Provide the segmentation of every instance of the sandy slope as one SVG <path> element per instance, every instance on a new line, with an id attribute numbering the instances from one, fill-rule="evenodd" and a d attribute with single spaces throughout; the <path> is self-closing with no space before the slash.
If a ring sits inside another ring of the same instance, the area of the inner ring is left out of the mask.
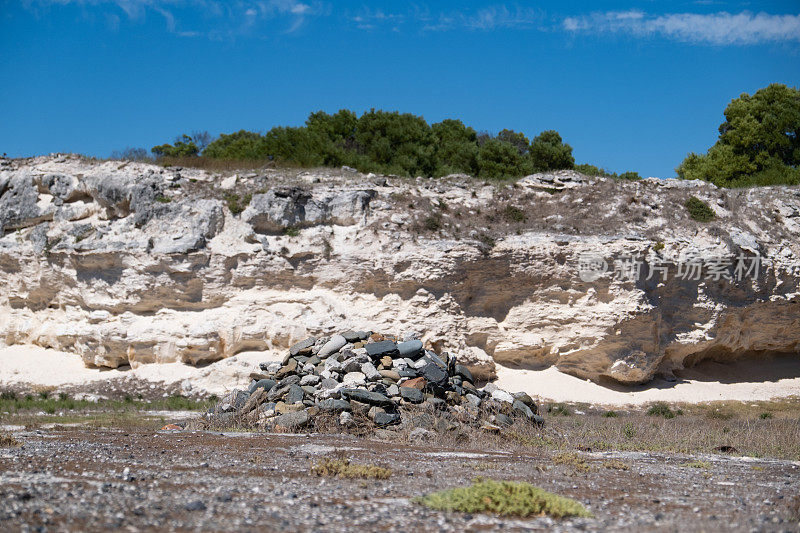
<path id="1" fill-rule="evenodd" d="M 645 387 L 611 388 L 564 374 L 552 367 L 545 370 L 520 370 L 498 366 L 498 386 L 511 391 L 524 391 L 543 399 L 618 406 L 642 404 L 658 400 L 673 402 L 702 402 L 722 400 L 753 401 L 800 395 L 800 358 L 783 358 L 772 361 L 767 366 L 762 362 L 744 362 L 737 364 L 704 363 L 682 373 L 677 382 L 673 383 L 657 380 Z M 244 352 L 233 357 L 199 368 L 179 363 L 142 365 L 135 369 L 102 370 L 86 368 L 79 355 L 31 346 L 18 345 L 0 349 L 0 385 L 26 383 L 45 386 L 77 385 L 98 380 L 131 377 L 156 382 L 174 383 L 188 379 L 194 388 L 217 394 L 248 384 L 250 371 L 260 362 L 279 359 L 282 355 L 275 352 Z"/>

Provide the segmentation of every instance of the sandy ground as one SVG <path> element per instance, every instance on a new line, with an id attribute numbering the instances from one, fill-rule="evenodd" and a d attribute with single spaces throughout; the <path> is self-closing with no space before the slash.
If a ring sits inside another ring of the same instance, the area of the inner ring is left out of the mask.
<path id="1" fill-rule="evenodd" d="M 611 406 L 640 405 L 655 401 L 695 403 L 726 400 L 755 401 L 800 396 L 800 357 L 787 357 L 768 361 L 746 361 L 733 364 L 703 363 L 680 373 L 676 382 L 656 380 L 643 387 L 606 386 L 564 374 L 553 368 L 542 370 L 522 370 L 498 366 L 498 386 L 513 392 L 524 391 L 543 400 L 578 402 Z M 159 383 L 173 384 L 189 380 L 194 390 L 200 389 L 218 395 L 249 382 L 249 373 L 261 362 L 280 359 L 283 354 L 276 352 L 243 352 L 234 357 L 208 365 L 196 367 L 180 363 L 141 365 L 134 369 L 126 367 L 114 370 L 86 368 L 78 355 L 25 345 L 0 348 L 0 385 L 28 384 L 52 387 L 90 383 L 106 379 L 132 378 Z"/>

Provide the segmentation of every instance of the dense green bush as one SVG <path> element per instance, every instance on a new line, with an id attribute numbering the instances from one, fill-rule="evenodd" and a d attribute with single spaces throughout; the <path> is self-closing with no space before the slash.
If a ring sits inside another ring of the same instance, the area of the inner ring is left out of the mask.
<path id="1" fill-rule="evenodd" d="M 153 147 L 150 151 L 157 157 L 190 157 L 197 156 L 200 150 L 196 144 L 189 135 L 184 134 L 175 141 L 173 145 L 168 144 L 164 144 Z"/>
<path id="2" fill-rule="evenodd" d="M 572 155 L 572 149 L 570 145 L 563 143 L 561 136 L 555 130 L 548 130 L 543 132 L 533 140 L 530 146 L 530 151 L 531 163 L 536 170 L 542 171 L 573 168 L 574 164 L 574 159 Z"/>
<path id="3" fill-rule="evenodd" d="M 757 91 L 751 96 L 746 93 L 731 101 L 724 112 L 726 120 L 719 128 L 719 138 L 706 154 L 690 153 L 676 170 L 680 178 L 708 180 L 721 187 L 735 187 L 757 185 L 800 184 L 800 90 L 781 84 L 772 84 Z"/>
<path id="4" fill-rule="evenodd" d="M 705 202 L 693 196 L 685 201 L 685 206 L 689 212 L 691 218 L 700 222 L 709 222 L 715 218 L 715 212 Z"/>
<path id="5" fill-rule="evenodd" d="M 579 164 L 574 166 L 574 170 L 586 175 L 591 176 L 608 177 L 617 179 L 633 181 L 641 179 L 641 177 L 637 172 L 629 171 L 619 174 L 605 170 L 594 165 L 588 164 Z"/>
<path id="6" fill-rule="evenodd" d="M 372 109 L 358 117 L 353 111 L 343 110 L 331 115 L 322 111 L 311 113 L 303 127 L 275 127 L 264 134 L 242 130 L 235 133 L 221 135 L 212 142 L 202 142 L 210 139 L 184 135 L 172 145 L 166 144 L 152 148 L 155 157 L 190 157 L 202 154 L 207 159 L 232 160 L 270 160 L 302 166 L 350 166 L 364 172 L 376 172 L 409 176 L 441 176 L 454 173 L 463 173 L 484 178 L 499 179 L 517 178 L 538 170 L 570 169 L 574 166 L 571 147 L 563 142 L 559 134 L 552 130 L 543 132 L 531 142 L 523 133 L 505 129 L 495 136 L 475 131 L 458 120 L 449 119 L 430 125 L 420 116 Z"/>

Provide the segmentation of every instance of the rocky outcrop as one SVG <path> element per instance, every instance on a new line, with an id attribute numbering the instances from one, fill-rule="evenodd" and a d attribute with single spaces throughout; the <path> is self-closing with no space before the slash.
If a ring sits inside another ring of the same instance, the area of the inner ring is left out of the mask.
<path id="1" fill-rule="evenodd" d="M 389 178 L 332 170 L 273 170 L 221 175 L 203 171 L 115 161 L 95 162 L 72 155 L 0 162 L 0 343 L 29 343 L 80 353 L 88 365 L 109 367 L 179 361 L 194 364 L 221 359 L 245 350 L 281 350 L 310 335 L 323 336 L 349 328 L 368 327 L 375 331 L 422 331 L 426 349 L 450 352 L 480 380 L 492 377 L 495 364 L 528 368 L 552 366 L 588 379 L 640 384 L 705 359 L 726 360 L 800 352 L 800 190 L 795 187 L 723 190 L 706 183 L 651 179 L 628 183 L 567 172 L 533 175 L 512 184 L 487 184 L 456 175 L 438 180 Z M 704 224 L 691 219 L 683 203 L 692 195 L 704 201 L 716 212 L 716 219 Z M 758 269 L 744 272 L 759 257 Z M 700 265 L 699 276 L 686 271 Z"/>

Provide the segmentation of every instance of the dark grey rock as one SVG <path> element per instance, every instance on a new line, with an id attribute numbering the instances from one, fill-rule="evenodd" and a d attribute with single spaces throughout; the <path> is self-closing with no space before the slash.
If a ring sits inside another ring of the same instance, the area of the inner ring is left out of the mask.
<path id="1" fill-rule="evenodd" d="M 339 385 L 339 382 L 334 379 L 330 378 L 324 378 L 320 383 L 320 388 L 325 389 L 332 389 Z"/>
<path id="2" fill-rule="evenodd" d="M 341 334 L 348 342 L 353 343 L 363 340 L 367 339 L 371 334 L 371 332 L 365 331 L 348 331 Z"/>
<path id="3" fill-rule="evenodd" d="M 445 361 L 434 353 L 430 351 L 426 351 L 425 358 L 429 361 L 435 364 L 446 371 L 448 367 L 447 362 Z"/>
<path id="4" fill-rule="evenodd" d="M 311 349 L 315 344 L 318 338 L 314 337 L 310 337 L 291 346 L 289 350 L 290 356 L 301 355 L 311 355 Z"/>
<path id="5" fill-rule="evenodd" d="M 382 427 L 392 425 L 399 424 L 401 420 L 400 414 L 394 413 L 379 412 L 375 414 L 373 419 L 376 425 Z"/>
<path id="6" fill-rule="evenodd" d="M 509 417 L 506 415 L 499 413 L 495 415 L 495 423 L 501 426 L 507 427 L 512 425 L 513 424 L 513 420 Z"/>
<path id="7" fill-rule="evenodd" d="M 350 411 L 352 408 L 351 404 L 348 401 L 339 399 L 330 398 L 321 401 L 316 405 L 322 410 L 339 412 L 344 411 Z"/>
<path id="8" fill-rule="evenodd" d="M 415 378 L 419 376 L 419 374 L 415 369 L 409 368 L 405 368 L 398 371 L 398 373 L 402 379 L 402 377 L 411 378 Z"/>
<path id="9" fill-rule="evenodd" d="M 393 404 L 390 398 L 381 393 L 369 391 L 362 389 L 344 389 L 340 392 L 343 398 L 357 401 L 372 405 L 385 406 L 392 406 Z"/>
<path id="10" fill-rule="evenodd" d="M 448 376 L 446 370 L 435 363 L 431 362 L 420 369 L 420 373 L 429 383 L 440 384 L 446 383 Z"/>
<path id="11" fill-rule="evenodd" d="M 279 381 L 276 385 L 278 387 L 285 387 L 290 385 L 297 384 L 301 381 L 301 376 L 294 374 L 289 376 L 288 376 Z"/>
<path id="12" fill-rule="evenodd" d="M 515 400 L 519 401 L 529 407 L 535 415 L 538 411 L 538 407 L 532 398 L 526 393 L 522 392 L 521 392 L 511 394 L 515 399 Z"/>
<path id="13" fill-rule="evenodd" d="M 408 401 L 412 403 L 422 403 L 424 400 L 424 396 L 422 392 L 418 389 L 413 388 L 409 387 L 400 387 L 400 394 L 402 399 Z"/>
<path id="14" fill-rule="evenodd" d="M 378 342 L 366 344 L 365 347 L 367 354 L 373 359 L 379 359 L 386 355 L 393 357 L 397 356 L 398 353 L 397 346 L 394 342 L 387 340 Z"/>
<path id="15" fill-rule="evenodd" d="M 526 405 L 519 400 L 515 400 L 512 405 L 512 408 L 514 412 L 522 415 L 529 419 L 533 419 L 534 414 L 532 410 Z"/>
<path id="16" fill-rule="evenodd" d="M 471 383 L 474 383 L 474 379 L 469 369 L 465 365 L 455 364 L 455 374 L 459 376 L 463 379 Z"/>
<path id="17" fill-rule="evenodd" d="M 397 344 L 397 348 L 400 357 L 409 358 L 413 360 L 417 359 L 423 350 L 423 346 L 422 341 L 418 340 L 411 340 Z"/>
<path id="18" fill-rule="evenodd" d="M 275 380 L 269 379 L 262 379 L 257 381 L 253 381 L 250 385 L 248 391 L 252 394 L 256 389 L 261 388 L 265 389 L 266 392 L 269 392 L 276 384 Z"/>
<path id="19" fill-rule="evenodd" d="M 299 411 L 295 412 L 291 412 L 275 417 L 273 422 L 275 426 L 292 430 L 304 427 L 309 421 L 310 417 L 307 411 Z"/>
<path id="20" fill-rule="evenodd" d="M 305 391 L 300 386 L 296 384 L 289 385 L 289 390 L 286 396 L 285 400 L 287 404 L 292 404 L 302 402 L 305 395 Z"/>

